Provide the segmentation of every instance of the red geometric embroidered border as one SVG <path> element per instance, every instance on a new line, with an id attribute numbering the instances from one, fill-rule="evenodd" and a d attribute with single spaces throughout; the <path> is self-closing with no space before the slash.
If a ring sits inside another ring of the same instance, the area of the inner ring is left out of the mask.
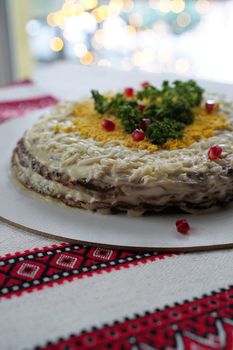
<path id="1" fill-rule="evenodd" d="M 223 290 L 218 293 L 214 292 L 209 296 L 204 296 L 200 299 L 196 299 L 190 302 L 186 301 L 181 305 L 177 303 L 174 307 L 170 307 L 140 316 L 137 315 L 133 320 L 127 319 L 123 322 L 116 322 L 112 325 L 106 325 L 101 329 L 94 328 L 91 332 L 83 332 L 79 335 L 73 335 L 65 340 L 61 339 L 55 344 L 48 343 L 44 348 L 37 347 L 36 350 L 60 350 L 65 349 L 69 350 L 84 349 L 111 349 L 118 350 L 122 349 L 167 350 L 179 349 L 192 350 L 214 350 L 218 349 L 233 350 L 233 285 L 227 290 Z"/>
<path id="2" fill-rule="evenodd" d="M 75 278 L 80 278 L 102 272 L 103 270 L 109 272 L 114 269 L 118 269 L 122 267 L 128 267 L 133 264 L 144 263 L 169 256 L 172 254 L 141 253 L 137 253 L 113 249 L 95 248 L 73 244 L 64 244 L 57 246 L 47 247 L 43 249 L 36 249 L 33 251 L 27 251 L 22 254 L 18 253 L 14 255 L 6 255 L 6 257 L 0 259 L 0 296 L 9 298 L 13 295 L 19 295 L 26 291 L 30 292 L 35 289 L 41 289 L 45 286 L 51 286 L 55 283 L 61 284 L 65 280 L 71 281 Z"/>
<path id="3" fill-rule="evenodd" d="M 21 116 L 31 111 L 48 107 L 57 103 L 58 101 L 57 99 L 51 96 L 43 96 L 39 97 L 25 100 L 12 101 L 6 102 L 0 102 L 0 122 L 17 117 Z"/>

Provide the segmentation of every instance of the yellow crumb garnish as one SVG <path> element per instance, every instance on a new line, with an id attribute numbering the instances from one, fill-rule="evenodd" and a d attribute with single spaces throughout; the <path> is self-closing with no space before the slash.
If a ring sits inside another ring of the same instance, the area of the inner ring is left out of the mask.
<path id="1" fill-rule="evenodd" d="M 182 138 L 178 139 L 170 139 L 163 145 L 160 147 L 163 149 L 171 150 L 179 148 L 183 148 L 189 146 L 194 143 L 201 140 L 214 136 L 217 130 L 222 130 L 228 127 L 227 116 L 221 115 L 216 112 L 208 113 L 202 108 L 198 107 L 199 108 L 195 108 L 195 119 L 193 123 L 189 125 L 184 128 Z"/>
<path id="2" fill-rule="evenodd" d="M 62 126 L 58 124 L 57 124 L 53 127 L 53 131 L 57 133 L 61 131 L 62 131 Z"/>
<path id="3" fill-rule="evenodd" d="M 197 141 L 214 136 L 217 130 L 221 130 L 227 128 L 228 124 L 226 116 L 218 114 L 218 112 L 214 111 L 209 114 L 201 107 L 195 108 L 195 118 L 194 122 L 183 129 L 183 136 L 179 139 L 168 139 L 164 145 L 160 146 L 155 145 L 145 138 L 144 141 L 134 142 L 131 135 L 126 133 L 119 119 L 114 116 L 109 114 L 104 116 L 95 111 L 93 103 L 90 101 L 86 101 L 75 106 L 74 113 L 74 117 L 72 120 L 72 126 L 63 127 L 59 124 L 54 126 L 54 131 L 58 132 L 62 131 L 67 133 L 77 131 L 84 138 L 90 138 L 104 143 L 122 141 L 126 147 L 141 149 L 145 149 L 153 153 L 154 152 L 161 149 L 172 150 L 189 146 Z M 111 120 L 115 123 L 115 130 L 110 132 L 105 130 L 101 125 L 102 120 L 107 118 Z"/>

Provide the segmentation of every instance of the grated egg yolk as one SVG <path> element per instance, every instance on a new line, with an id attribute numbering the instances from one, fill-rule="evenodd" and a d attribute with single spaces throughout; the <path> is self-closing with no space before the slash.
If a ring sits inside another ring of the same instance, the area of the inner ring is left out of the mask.
<path id="1" fill-rule="evenodd" d="M 141 149 L 146 149 L 151 152 L 154 152 L 161 149 L 172 150 L 180 148 L 184 148 L 198 141 L 214 136 L 217 130 L 221 130 L 227 128 L 228 125 L 226 116 L 218 114 L 218 112 L 214 111 L 208 115 L 204 108 L 198 107 L 194 109 L 195 115 L 194 122 L 183 129 L 183 136 L 178 139 L 168 139 L 166 143 L 161 146 L 154 145 L 147 139 L 137 142 L 133 141 L 131 134 L 127 134 L 121 124 L 120 120 L 113 115 L 109 114 L 108 113 L 107 118 L 111 120 L 115 123 L 115 131 L 109 132 L 101 127 L 101 121 L 107 117 L 95 111 L 93 103 L 90 101 L 86 101 L 75 106 L 74 113 L 74 117 L 72 120 L 72 125 L 68 126 L 63 126 L 59 124 L 54 126 L 54 132 L 77 132 L 84 138 L 90 138 L 105 143 L 115 141 L 122 141 L 126 147 Z"/>

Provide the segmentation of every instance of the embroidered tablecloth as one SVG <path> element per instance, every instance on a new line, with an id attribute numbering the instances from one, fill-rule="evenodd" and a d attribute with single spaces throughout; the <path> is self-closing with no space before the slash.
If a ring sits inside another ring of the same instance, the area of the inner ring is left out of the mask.
<path id="1" fill-rule="evenodd" d="M 0 222 L 0 350 L 24 349 L 63 350 L 88 349 L 140 349 L 144 350 L 161 349 L 167 350 L 178 349 L 182 350 L 233 349 L 233 249 L 197 253 L 169 254 L 145 253 L 96 248 L 52 240 L 28 233 L 9 226 Z M 5 123 L 9 119 L 19 117 L 23 120 L 31 110 L 42 109 L 56 103 L 58 98 L 46 93 L 43 86 L 26 81 L 0 88 L 0 121 Z"/>

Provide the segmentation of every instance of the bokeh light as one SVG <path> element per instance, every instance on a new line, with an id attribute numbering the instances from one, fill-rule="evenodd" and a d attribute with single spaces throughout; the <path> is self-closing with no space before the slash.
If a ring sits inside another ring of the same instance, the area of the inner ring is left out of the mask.
<path id="1" fill-rule="evenodd" d="M 85 56 L 86 55 L 88 50 L 87 49 L 86 45 L 83 43 L 79 43 L 75 45 L 74 50 L 75 55 L 80 58 Z"/>
<path id="2" fill-rule="evenodd" d="M 160 0 L 158 4 L 158 8 L 161 12 L 165 14 L 169 12 L 171 10 L 172 6 L 172 1 L 170 0 Z"/>
<path id="3" fill-rule="evenodd" d="M 64 0 L 60 7 L 47 14 L 46 25 L 50 29 L 48 41 L 51 53 L 62 51 L 62 57 L 76 59 L 78 63 L 85 65 L 111 66 L 126 70 L 137 68 L 156 73 L 162 71 L 176 72 L 180 74 L 195 74 L 199 76 L 204 70 L 205 64 L 198 68 L 196 63 L 200 55 L 208 55 L 202 50 L 194 50 L 194 46 L 202 48 L 206 47 L 198 28 L 202 26 L 206 36 L 210 32 L 201 17 L 206 19 L 211 11 L 216 8 L 215 17 L 217 18 L 219 12 L 216 5 L 207 0 L 94 0 Z M 42 42 L 47 32 L 40 28 L 41 22 L 33 19 L 27 23 L 26 30 L 31 39 L 36 38 Z M 212 28 L 211 42 L 215 40 L 218 35 L 218 31 Z M 190 41 L 191 33 L 197 31 L 199 39 L 195 40 L 196 36 Z M 228 27 L 232 28 L 233 18 L 228 20 Z M 55 55 L 50 56 L 53 60 Z M 37 46 L 36 53 L 39 50 Z"/>
<path id="4" fill-rule="evenodd" d="M 134 6 L 134 1 L 132 0 L 124 0 L 122 11 L 126 13 L 129 13 L 133 10 Z"/>
<path id="5" fill-rule="evenodd" d="M 181 27 L 185 27 L 189 25 L 191 22 L 191 16 L 190 14 L 186 12 L 184 12 L 180 13 L 177 17 L 177 21 L 176 19 L 178 25 Z"/>
<path id="6" fill-rule="evenodd" d="M 208 12 L 210 8 L 210 2 L 207 0 L 197 0 L 196 4 L 195 5 L 196 11 L 201 14 L 205 14 L 208 13 Z"/>
<path id="7" fill-rule="evenodd" d="M 139 12 L 136 12 L 132 13 L 129 17 L 129 23 L 134 26 L 137 27 L 138 27 L 142 26 L 143 22 L 143 17 Z"/>
<path id="8" fill-rule="evenodd" d="M 81 3 L 85 9 L 86 10 L 90 10 L 94 8 L 98 5 L 98 1 L 96 0 L 82 0 Z"/>
<path id="9" fill-rule="evenodd" d="M 57 52 L 61 51 L 63 49 L 64 45 L 63 41 L 62 39 L 58 37 L 55 37 L 51 39 L 50 42 L 50 47 L 52 51 Z"/>
<path id="10" fill-rule="evenodd" d="M 93 63 L 94 59 L 94 57 L 93 53 L 92 53 L 88 51 L 84 56 L 80 58 L 80 62 L 85 65 L 89 65 Z"/>
<path id="11" fill-rule="evenodd" d="M 177 13 L 178 13 L 182 12 L 185 8 L 185 1 L 183 0 L 173 0 L 172 5 L 171 3 L 171 8 L 172 12 Z"/>
<path id="12" fill-rule="evenodd" d="M 152 9 L 157 10 L 158 8 L 159 0 L 149 0 L 149 5 Z"/>

